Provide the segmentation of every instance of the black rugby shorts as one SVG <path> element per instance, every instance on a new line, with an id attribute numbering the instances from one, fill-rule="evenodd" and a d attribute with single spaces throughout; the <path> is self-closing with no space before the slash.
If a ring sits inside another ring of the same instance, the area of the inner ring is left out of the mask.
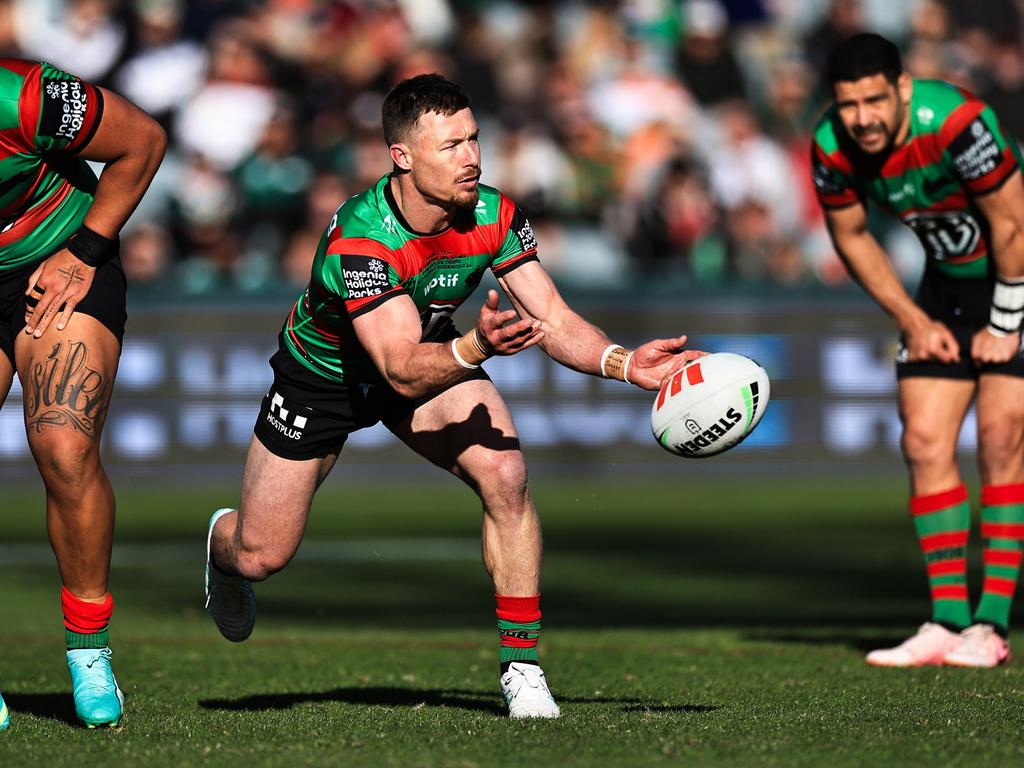
<path id="1" fill-rule="evenodd" d="M 120 345 L 123 340 L 126 321 L 126 298 L 127 282 L 116 250 L 114 258 L 97 269 L 89 292 L 77 306 L 74 312 L 92 316 L 114 334 Z M 27 298 L 25 294 L 29 278 L 38 267 L 42 260 L 7 270 L 0 270 L 0 350 L 14 365 L 14 341 L 25 326 L 24 320 Z M 51 324 L 56 325 L 56 316 Z"/>
<path id="2" fill-rule="evenodd" d="M 896 356 L 896 378 L 923 377 L 975 380 L 982 374 L 998 374 L 1024 377 L 1024 356 L 1020 350 L 1016 356 L 1005 364 L 977 366 L 970 358 L 972 336 L 988 324 L 994 280 L 990 279 L 958 280 L 947 277 L 934 270 L 926 270 L 915 298 L 916 303 L 932 318 L 946 324 L 959 344 L 960 362 L 947 364 L 934 361 L 910 362 L 905 360 L 905 339 L 901 337 Z"/>
<path id="3" fill-rule="evenodd" d="M 294 358 L 279 334 L 279 348 L 269 360 L 274 373 L 274 382 L 261 404 L 253 433 L 267 449 L 279 457 L 292 460 L 309 460 L 340 452 L 350 433 L 381 422 L 389 428 L 409 418 L 418 406 L 429 401 L 430 397 L 415 400 L 403 397 L 383 382 L 338 383 L 318 375 Z M 470 373 L 466 378 L 488 378 L 482 368 Z"/>

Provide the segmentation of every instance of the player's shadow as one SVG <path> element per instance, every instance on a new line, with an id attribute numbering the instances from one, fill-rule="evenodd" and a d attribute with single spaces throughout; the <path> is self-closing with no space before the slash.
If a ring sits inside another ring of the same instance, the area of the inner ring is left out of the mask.
<path id="1" fill-rule="evenodd" d="M 450 423 L 436 430 L 409 430 L 398 426 L 395 430 L 395 434 L 421 455 L 438 465 L 444 467 L 452 466 L 456 460 L 468 447 L 476 445 L 495 451 L 517 451 L 522 449 L 518 438 L 506 435 L 494 425 L 492 417 L 486 405 L 482 403 L 473 408 L 468 417 L 463 421 Z"/>
<path id="2" fill-rule="evenodd" d="M 220 698 L 198 700 L 198 705 L 205 709 L 250 712 L 290 708 L 299 704 L 323 702 L 337 702 L 360 705 L 420 708 L 426 706 L 477 711 L 504 717 L 507 709 L 498 702 L 497 696 L 488 692 L 459 689 L 419 689 L 392 687 L 359 687 L 355 688 L 337 688 L 326 691 L 251 695 L 233 699 Z M 559 702 L 563 704 L 619 704 L 624 712 L 649 713 L 679 713 L 702 714 L 718 710 L 720 705 L 696 705 L 692 704 L 672 705 L 650 702 L 635 698 L 609 697 L 592 698 L 559 696 Z"/>
<path id="3" fill-rule="evenodd" d="M 69 692 L 55 693 L 25 693 L 5 692 L 4 697 L 10 711 L 18 715 L 25 714 L 57 721 L 73 726 L 79 726 L 80 722 L 75 714 L 72 697 Z"/>
<path id="4" fill-rule="evenodd" d="M 820 646 L 834 645 L 865 653 L 875 649 L 893 647 L 900 644 L 912 633 L 912 628 L 903 634 L 895 634 L 889 631 L 875 633 L 847 634 L 812 632 L 805 633 L 783 630 L 764 629 L 744 633 L 744 639 L 756 642 L 762 642 Z"/>

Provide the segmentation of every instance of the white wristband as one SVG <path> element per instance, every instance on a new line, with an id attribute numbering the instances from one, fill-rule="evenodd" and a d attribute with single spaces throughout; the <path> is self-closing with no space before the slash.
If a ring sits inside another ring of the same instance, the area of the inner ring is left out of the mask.
<path id="1" fill-rule="evenodd" d="M 1009 279 L 997 277 L 993 290 L 988 328 L 989 332 L 999 337 L 1005 337 L 1020 330 L 1024 314 L 1024 281 L 1019 278 Z"/>
<path id="2" fill-rule="evenodd" d="M 451 343 L 451 350 L 456 361 L 461 367 L 472 370 L 480 368 L 480 365 L 476 364 L 472 364 L 465 361 L 458 351 L 457 344 L 458 339 L 453 339 Z"/>
<path id="3" fill-rule="evenodd" d="M 608 378 L 605 368 L 606 361 L 610 353 L 614 350 L 621 347 L 621 345 L 613 343 L 604 349 L 604 350 L 600 358 L 599 369 L 603 378 Z"/>
<path id="4" fill-rule="evenodd" d="M 623 376 L 626 383 L 632 384 L 628 377 L 630 364 L 635 352 L 635 350 L 629 353 L 626 358 L 624 364 Z"/>

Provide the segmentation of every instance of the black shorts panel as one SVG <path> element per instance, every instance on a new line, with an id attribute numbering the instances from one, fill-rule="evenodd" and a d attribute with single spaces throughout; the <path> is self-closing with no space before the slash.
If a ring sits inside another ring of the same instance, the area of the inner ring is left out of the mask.
<path id="1" fill-rule="evenodd" d="M 114 335 L 120 345 L 123 340 L 127 316 L 126 311 L 126 299 L 127 283 L 119 257 L 115 252 L 115 257 L 97 269 L 89 292 L 77 306 L 75 311 L 95 318 Z M 14 364 L 14 341 L 25 326 L 24 318 L 27 298 L 25 294 L 30 277 L 40 264 L 42 260 L 8 270 L 0 270 L 0 351 Z"/>
<path id="2" fill-rule="evenodd" d="M 292 460 L 310 460 L 340 452 L 349 434 L 360 429 L 373 426 L 379 422 L 390 428 L 408 419 L 418 407 L 436 395 L 416 400 L 403 397 L 382 381 L 346 383 L 334 382 L 310 370 L 293 356 L 279 336 L 279 349 L 269 360 L 274 373 L 274 382 L 261 404 L 253 433 L 267 449 L 279 457 Z M 482 368 L 468 374 L 463 380 L 488 377 Z"/>
<path id="3" fill-rule="evenodd" d="M 905 353 L 905 339 L 901 337 L 896 356 L 896 378 L 921 377 L 973 380 L 984 374 L 997 374 L 1024 377 L 1024 355 L 1020 350 L 1015 358 L 1003 364 L 978 366 L 971 360 L 970 353 L 973 335 L 988 324 L 994 279 L 958 280 L 946 277 L 933 271 L 926 271 L 914 301 L 933 319 L 945 324 L 957 340 L 960 351 L 960 362 L 948 364 L 933 361 L 909 362 L 901 359 Z"/>

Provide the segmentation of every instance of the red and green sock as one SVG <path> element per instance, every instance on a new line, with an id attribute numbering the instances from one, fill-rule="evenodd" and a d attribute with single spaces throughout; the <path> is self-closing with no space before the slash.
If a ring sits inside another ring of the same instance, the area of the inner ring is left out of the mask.
<path id="1" fill-rule="evenodd" d="M 500 642 L 500 661 L 502 673 L 506 672 L 512 661 L 539 665 L 537 645 L 541 632 L 540 594 L 524 597 L 495 595 L 498 633 Z"/>
<path id="2" fill-rule="evenodd" d="M 103 648 L 109 645 L 108 627 L 114 606 L 112 596 L 107 593 L 103 602 L 97 603 L 82 600 L 71 593 L 67 588 L 62 586 L 61 591 L 61 604 L 64 617 L 66 644 L 68 650 Z"/>
<path id="3" fill-rule="evenodd" d="M 975 614 L 975 621 L 992 624 L 1005 638 L 1008 629 L 1011 606 L 1020 568 L 1024 546 L 1024 483 L 1010 485 L 984 486 L 982 491 L 981 524 L 982 535 L 985 541 L 984 556 L 984 576 L 982 596 Z"/>
<path id="4" fill-rule="evenodd" d="M 965 486 L 961 485 L 943 493 L 911 497 L 910 510 L 926 564 L 932 600 L 932 621 L 939 623 L 954 631 L 959 631 L 971 623 L 967 586 L 966 551 L 970 520 L 970 510 Z"/>

